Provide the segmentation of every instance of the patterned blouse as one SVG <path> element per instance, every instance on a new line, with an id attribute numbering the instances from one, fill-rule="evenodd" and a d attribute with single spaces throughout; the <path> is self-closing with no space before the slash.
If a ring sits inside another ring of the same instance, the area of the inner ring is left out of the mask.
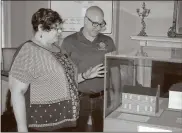
<path id="1" fill-rule="evenodd" d="M 79 116 L 79 101 L 77 87 L 78 89 L 77 78 L 77 71 L 76 67 L 69 58 L 65 55 L 58 53 L 51 52 L 29 41 L 24 44 L 21 48 L 14 61 L 11 68 L 10 75 L 24 83 L 30 84 L 29 88 L 25 95 L 26 104 L 27 120 L 28 124 L 27 126 L 40 131 L 50 131 L 66 127 L 71 127 L 76 126 L 76 121 Z"/>

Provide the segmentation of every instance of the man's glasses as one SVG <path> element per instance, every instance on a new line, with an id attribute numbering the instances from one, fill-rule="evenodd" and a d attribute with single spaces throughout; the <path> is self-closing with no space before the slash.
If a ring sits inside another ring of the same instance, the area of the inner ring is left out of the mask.
<path id="1" fill-rule="evenodd" d="M 91 19 L 86 16 L 86 17 L 92 24 L 92 26 L 96 28 L 97 27 L 100 25 L 101 28 L 105 27 L 106 23 L 105 20 L 101 23 L 95 22 L 94 23 Z"/>

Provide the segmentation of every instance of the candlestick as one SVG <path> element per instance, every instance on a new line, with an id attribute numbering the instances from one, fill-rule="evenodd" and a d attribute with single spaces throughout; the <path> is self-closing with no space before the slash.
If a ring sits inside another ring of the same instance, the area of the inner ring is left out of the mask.
<path id="1" fill-rule="evenodd" d="M 144 1 L 142 7 L 143 11 L 141 13 L 139 8 L 136 9 L 137 14 L 138 12 L 139 17 L 141 17 L 141 20 L 142 28 L 139 34 L 137 35 L 140 36 L 147 36 L 147 33 L 145 32 L 146 26 L 146 22 L 145 24 L 144 18 L 148 17 L 148 16 L 150 13 L 150 9 L 148 9 L 147 10 L 146 5 Z"/>

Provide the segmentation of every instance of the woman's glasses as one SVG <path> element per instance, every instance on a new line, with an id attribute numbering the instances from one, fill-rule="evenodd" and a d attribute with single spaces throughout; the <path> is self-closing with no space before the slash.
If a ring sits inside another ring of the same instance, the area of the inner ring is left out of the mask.
<path id="1" fill-rule="evenodd" d="M 63 30 L 63 28 L 57 27 L 51 27 L 51 29 L 53 29 L 57 31 L 58 32 L 62 32 Z"/>

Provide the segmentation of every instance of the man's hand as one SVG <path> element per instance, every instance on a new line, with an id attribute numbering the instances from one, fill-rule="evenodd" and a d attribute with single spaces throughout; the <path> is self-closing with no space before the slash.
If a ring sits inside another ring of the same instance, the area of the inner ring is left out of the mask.
<path id="1" fill-rule="evenodd" d="M 91 66 L 85 73 L 83 73 L 84 78 L 87 79 L 91 79 L 97 77 L 104 77 L 104 73 L 107 72 L 103 69 L 106 68 L 102 65 L 104 64 L 100 64 L 92 68 Z"/>

